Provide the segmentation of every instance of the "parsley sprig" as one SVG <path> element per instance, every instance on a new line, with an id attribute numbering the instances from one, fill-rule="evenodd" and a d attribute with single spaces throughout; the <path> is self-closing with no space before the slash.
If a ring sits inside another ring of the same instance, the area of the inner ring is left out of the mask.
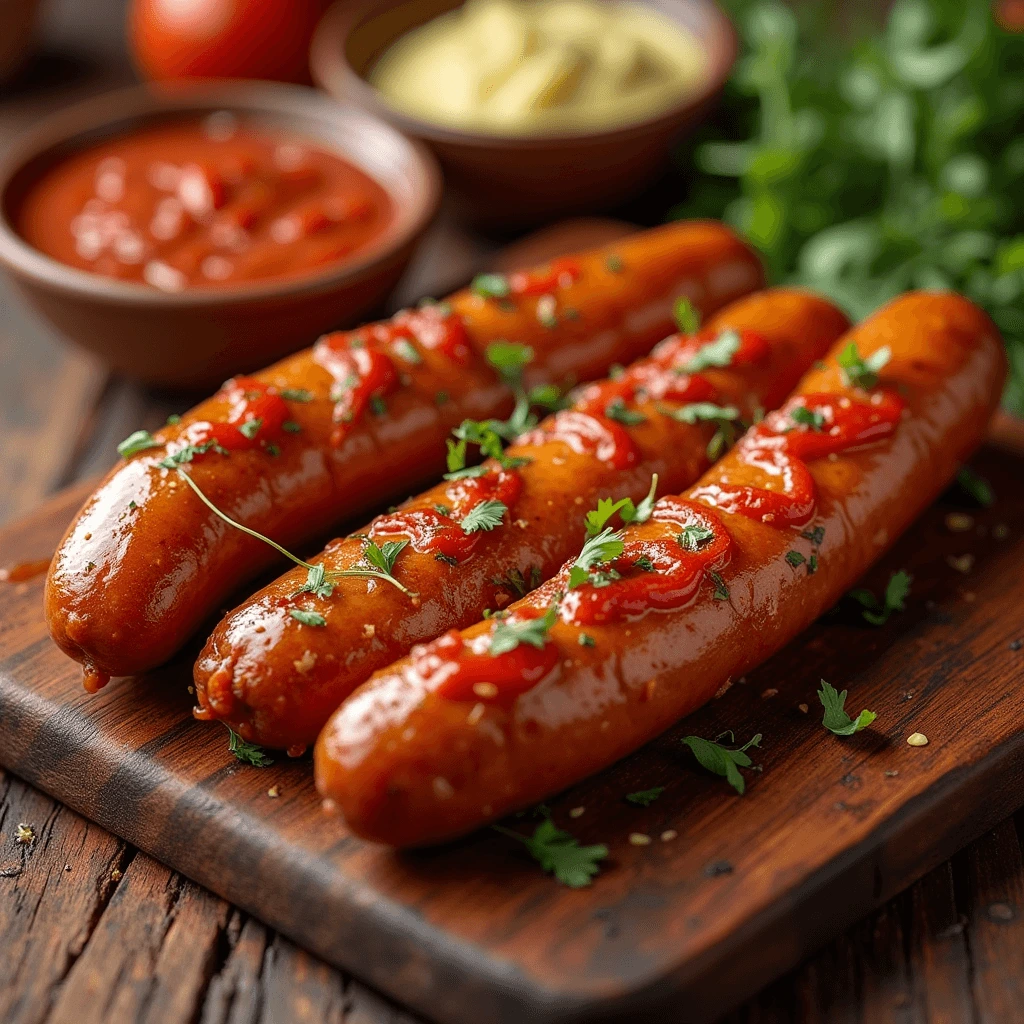
<path id="1" fill-rule="evenodd" d="M 545 872 L 551 872 L 558 881 L 571 888 L 582 888 L 590 885 L 594 876 L 600 871 L 598 864 L 608 856 L 608 848 L 603 844 L 580 846 L 578 840 L 569 833 L 557 828 L 550 818 L 545 818 L 530 837 L 499 825 L 491 826 L 494 830 L 523 844 Z"/>
<path id="2" fill-rule="evenodd" d="M 540 649 L 544 647 L 547 637 L 557 618 L 558 609 L 556 604 L 552 604 L 542 617 L 524 620 L 497 619 L 488 648 L 489 655 L 496 656 L 507 653 L 524 644 Z"/>
<path id="3" fill-rule="evenodd" d="M 660 786 L 627 794 L 624 799 L 632 805 L 646 808 L 655 802 L 662 794 L 665 790 L 665 786 Z"/>
<path id="4" fill-rule="evenodd" d="M 865 709 L 860 712 L 856 719 L 852 719 L 844 709 L 848 690 L 838 691 L 822 678 L 821 683 L 822 688 L 817 694 L 824 708 L 823 726 L 838 736 L 850 736 L 868 726 L 878 718 L 875 713 Z"/>
<path id="5" fill-rule="evenodd" d="M 691 374 L 714 368 L 725 368 L 731 365 L 734 356 L 741 346 L 741 336 L 733 329 L 724 329 L 715 338 L 705 343 L 684 363 L 676 369 L 681 374 Z"/>
<path id="6" fill-rule="evenodd" d="M 865 358 L 861 358 L 855 342 L 851 341 L 840 353 L 837 359 L 846 386 L 869 390 L 877 385 L 880 371 L 888 364 L 891 358 L 891 349 L 887 346 L 883 346 Z"/>
<path id="7" fill-rule="evenodd" d="M 849 596 L 863 607 L 862 616 L 869 623 L 876 626 L 883 626 L 893 613 L 905 610 L 905 600 L 909 595 L 913 577 L 905 571 L 901 570 L 892 574 L 886 586 L 882 601 L 878 600 L 872 592 L 864 588 L 858 588 L 849 592 Z"/>
<path id="8" fill-rule="evenodd" d="M 714 774 L 724 777 L 740 796 L 745 792 L 745 781 L 738 769 L 751 767 L 752 761 L 746 751 L 750 748 L 759 746 L 762 737 L 760 733 L 756 734 L 745 744 L 737 748 L 723 746 L 718 741 L 728 736 L 731 743 L 735 741 L 734 734 L 730 731 L 721 734 L 712 741 L 693 735 L 683 738 L 682 742 L 689 747 L 702 767 Z"/>
<path id="9" fill-rule="evenodd" d="M 300 558 L 267 536 L 234 520 L 215 505 L 206 495 L 188 473 L 178 467 L 179 474 L 214 514 L 236 529 L 268 545 L 297 565 L 307 569 L 307 580 L 295 594 L 309 592 L 318 597 L 331 597 L 335 580 L 345 577 L 371 578 L 390 583 L 408 597 L 417 597 L 415 593 L 411 591 L 392 574 L 399 553 L 407 546 L 408 541 L 389 541 L 380 546 L 369 540 L 365 541 L 361 557 L 370 564 L 365 568 L 358 566 L 343 570 L 326 571 L 322 564 L 312 564 Z"/>
<path id="10" fill-rule="evenodd" d="M 127 459 L 140 451 L 163 446 L 165 442 L 159 441 L 147 430 L 137 430 L 130 435 L 117 445 L 117 452 L 123 458 Z"/>
<path id="11" fill-rule="evenodd" d="M 506 505 L 498 499 L 483 500 L 473 507 L 460 522 L 463 532 L 468 535 L 480 531 L 490 531 L 501 525 L 505 514 L 508 510 Z"/>
<path id="12" fill-rule="evenodd" d="M 604 528 L 613 515 L 617 512 L 624 523 L 644 523 L 650 518 L 653 512 L 658 481 L 658 474 L 653 474 L 649 491 L 646 497 L 636 504 L 628 497 L 616 501 L 609 497 L 598 500 L 597 508 L 587 513 L 585 519 L 587 537 L 596 537 Z"/>
<path id="13" fill-rule="evenodd" d="M 238 761 L 260 768 L 268 767 L 275 762 L 267 755 L 261 746 L 244 740 L 241 736 L 228 726 L 229 735 L 229 751 Z"/>

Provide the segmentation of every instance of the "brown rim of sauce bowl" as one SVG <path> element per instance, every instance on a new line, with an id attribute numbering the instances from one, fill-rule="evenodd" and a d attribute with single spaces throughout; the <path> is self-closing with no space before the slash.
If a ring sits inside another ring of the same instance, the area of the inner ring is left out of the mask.
<path id="1" fill-rule="evenodd" d="M 502 135 L 450 128 L 412 116 L 394 107 L 365 79 L 376 61 L 397 37 L 439 15 L 463 5 L 461 0 L 341 0 L 329 9 L 316 30 L 311 47 L 311 71 L 317 84 L 343 102 L 353 102 L 396 125 L 403 133 L 427 143 L 439 158 L 461 211 L 472 221 L 489 226 L 525 227 L 559 215 L 599 211 L 614 207 L 655 180 L 669 163 L 672 147 L 682 133 L 705 116 L 723 88 L 737 55 L 737 38 L 730 19 L 710 0 L 645 0 L 646 4 L 689 30 L 700 41 L 707 60 L 702 86 L 670 107 L 640 121 L 607 129 L 543 135 Z"/>
<path id="2" fill-rule="evenodd" d="M 102 358 L 113 370 L 151 384 L 180 388 L 210 389 L 234 373 L 256 369 L 311 343 L 324 331 L 351 324 L 380 305 L 396 283 L 437 210 L 441 193 L 441 175 L 431 154 L 381 119 L 302 87 L 269 83 L 201 83 L 137 86 L 101 96 L 56 113 L 15 143 L 0 167 L 0 260 L 29 302 L 61 333 Z M 82 148 L 158 122 L 221 110 L 237 113 L 245 123 L 303 137 L 352 163 L 378 182 L 394 202 L 395 216 L 384 232 L 353 259 L 305 276 L 169 293 L 141 283 L 117 280 L 66 265 L 34 248 L 12 226 L 15 211 L 43 170 Z"/>

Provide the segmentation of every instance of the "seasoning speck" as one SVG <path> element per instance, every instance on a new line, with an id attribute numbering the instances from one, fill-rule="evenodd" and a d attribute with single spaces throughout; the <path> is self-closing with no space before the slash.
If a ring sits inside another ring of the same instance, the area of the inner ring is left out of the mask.
<path id="1" fill-rule="evenodd" d="M 711 878 L 732 874 L 734 869 L 732 864 L 726 860 L 710 862 L 704 869 L 704 876 Z"/>
<path id="2" fill-rule="evenodd" d="M 1009 647 L 1011 651 L 1020 651 L 1024 645 L 1024 640 L 1019 639 L 1015 639 L 1009 643 Z"/>
<path id="3" fill-rule="evenodd" d="M 116 882 L 120 881 L 123 876 L 122 869 L 116 868 L 111 871 L 110 877 L 112 881 L 116 883 Z"/>
<path id="4" fill-rule="evenodd" d="M 761 697 L 764 699 L 768 699 L 776 696 L 779 692 L 777 688 L 768 688 L 761 692 Z"/>
<path id="5" fill-rule="evenodd" d="M 997 524 L 992 531 L 993 538 L 997 540 L 1004 540 L 1010 535 L 1009 527 L 1005 524 Z"/>
<path id="6" fill-rule="evenodd" d="M 280 795 L 280 789 L 278 785 L 274 785 L 267 790 L 267 796 L 270 798 L 278 798 Z"/>
<path id="7" fill-rule="evenodd" d="M 809 710 L 809 706 L 805 703 L 798 704 L 798 708 L 802 713 L 807 714 Z"/>
<path id="8" fill-rule="evenodd" d="M 1005 922 L 1012 921 L 1016 916 L 1015 908 L 1009 904 L 1004 902 L 997 902 L 990 905 L 987 909 L 987 915 L 992 921 Z"/>
<path id="9" fill-rule="evenodd" d="M 475 695 L 483 699 L 492 699 L 497 697 L 499 691 L 497 685 L 491 682 L 478 682 L 473 685 L 472 690 Z"/>
<path id="10" fill-rule="evenodd" d="M 636 846 L 645 846 L 651 843 L 651 837 L 645 834 L 635 832 L 630 834 L 629 839 L 630 844 Z"/>
<path id="11" fill-rule="evenodd" d="M 970 531 L 974 525 L 974 518 L 968 514 L 957 512 L 953 512 L 948 514 L 945 518 L 945 525 L 950 531 L 956 533 Z"/>
<path id="12" fill-rule="evenodd" d="M 363 638 L 368 639 L 375 637 L 375 625 L 370 623 L 366 623 L 363 625 L 362 634 Z"/>
<path id="13" fill-rule="evenodd" d="M 885 777 L 890 778 L 896 777 L 900 774 L 898 770 L 888 770 L 884 772 Z"/>
<path id="14" fill-rule="evenodd" d="M 581 817 L 585 812 L 586 808 L 583 806 L 579 806 L 572 808 L 569 812 L 569 817 L 575 819 Z"/>
<path id="15" fill-rule="evenodd" d="M 661 841 L 666 842 L 671 841 L 678 837 L 678 832 L 673 829 L 669 829 L 662 832 L 660 836 Z"/>
<path id="16" fill-rule="evenodd" d="M 951 555 L 946 558 L 947 564 L 956 571 L 966 575 L 972 570 L 975 560 L 975 555 L 968 553 L 957 556 Z"/>
<path id="17" fill-rule="evenodd" d="M 30 845 L 35 842 L 36 834 L 33 826 L 26 823 L 20 823 L 16 826 L 15 835 L 15 842 L 21 845 Z"/>
<path id="18" fill-rule="evenodd" d="M 912 746 L 917 747 L 923 747 L 929 743 L 928 737 L 924 734 L 916 731 L 907 738 L 907 743 Z"/>

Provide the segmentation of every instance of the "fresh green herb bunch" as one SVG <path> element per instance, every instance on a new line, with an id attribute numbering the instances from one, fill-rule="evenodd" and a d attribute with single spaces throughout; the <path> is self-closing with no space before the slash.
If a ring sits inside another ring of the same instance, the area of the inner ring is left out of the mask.
<path id="1" fill-rule="evenodd" d="M 857 320 L 907 288 L 949 288 L 961 291 L 988 310 L 1006 337 L 1012 376 L 1004 400 L 1010 410 L 1024 415 L 1024 255 L 1024 138 L 1018 130 L 1024 115 L 1024 35 L 1005 32 L 993 18 L 988 0 L 897 0 L 883 27 L 825 21 L 834 6 L 805 3 L 792 9 L 775 0 L 727 0 L 743 39 L 744 51 L 727 92 L 725 108 L 684 162 L 697 168 L 689 197 L 671 212 L 674 217 L 723 216 L 763 252 L 773 281 L 804 284 L 829 295 Z"/>

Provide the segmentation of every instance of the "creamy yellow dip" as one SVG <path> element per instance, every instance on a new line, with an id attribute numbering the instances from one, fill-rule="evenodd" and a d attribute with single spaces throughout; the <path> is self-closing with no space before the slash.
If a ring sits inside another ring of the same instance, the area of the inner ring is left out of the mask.
<path id="1" fill-rule="evenodd" d="M 642 3 L 587 0 L 471 0 L 461 8 L 436 18 L 396 40 L 372 69 L 369 80 L 392 105 L 411 115 L 450 127 L 496 134 L 540 134 L 599 129 L 644 120 L 697 90 L 707 64 L 698 39 L 677 23 Z"/>

